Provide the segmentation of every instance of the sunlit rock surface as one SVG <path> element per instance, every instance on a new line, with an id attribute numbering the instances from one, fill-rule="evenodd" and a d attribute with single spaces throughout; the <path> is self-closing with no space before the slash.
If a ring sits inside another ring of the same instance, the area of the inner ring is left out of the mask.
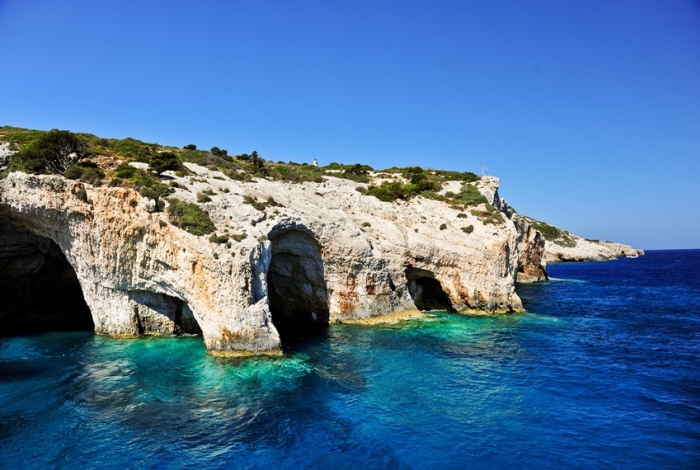
<path id="1" fill-rule="evenodd" d="M 197 192 L 212 189 L 211 201 L 199 205 L 209 212 L 219 235 L 247 234 L 245 239 L 226 245 L 208 241 L 208 236 L 197 237 L 168 223 L 168 216 L 131 188 L 94 187 L 57 176 L 41 176 L 13 173 L 0 182 L 0 219 L 7 232 L 27 234 L 28 250 L 49 252 L 51 247 L 66 260 L 74 280 L 78 281 L 97 333 L 120 337 L 156 334 L 201 333 L 211 354 L 230 355 L 280 352 L 280 335 L 287 328 L 320 326 L 335 322 L 369 321 L 381 316 L 394 319 L 420 310 L 439 309 L 465 313 L 500 313 L 523 311 L 521 302 L 515 291 L 516 278 L 525 281 L 546 280 L 543 239 L 526 221 L 511 213 L 498 194 L 498 178 L 484 177 L 477 183 L 480 190 L 503 214 L 503 223 L 486 225 L 468 212 L 460 217 L 444 203 L 424 198 L 388 203 L 355 191 L 361 184 L 331 177 L 322 183 L 294 184 L 261 180 L 246 183 L 227 179 L 223 174 L 192 164 L 186 164 L 195 175 L 181 178 L 168 173 L 179 186 L 173 197 L 195 203 Z M 244 200 L 245 195 L 263 202 L 273 197 L 276 204 L 259 211 Z M 7 264 L 14 262 L 10 241 L 0 239 Z M 77 195 L 82 188 L 87 192 L 87 203 Z M 465 233 L 461 228 L 472 225 L 473 233 Z"/>
<path id="2" fill-rule="evenodd" d="M 566 262 L 589 261 L 603 261 L 626 257 L 631 258 L 644 255 L 644 251 L 640 249 L 636 249 L 629 245 L 613 242 L 587 240 L 572 234 L 568 234 L 570 242 L 565 246 L 556 242 L 547 241 L 545 244 L 545 259 L 547 263 Z"/>

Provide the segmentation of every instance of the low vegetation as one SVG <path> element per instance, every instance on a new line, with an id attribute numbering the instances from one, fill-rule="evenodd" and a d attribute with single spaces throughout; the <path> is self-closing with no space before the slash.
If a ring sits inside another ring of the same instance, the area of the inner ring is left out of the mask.
<path id="1" fill-rule="evenodd" d="M 332 163 L 325 167 L 293 162 L 273 162 L 266 160 L 255 151 L 230 156 L 228 151 L 215 146 L 208 150 L 199 150 L 196 144 L 187 144 L 181 148 L 145 142 L 129 137 L 123 139 L 101 138 L 94 135 L 58 130 L 38 131 L 0 126 L 0 142 L 6 142 L 18 152 L 11 162 L 7 171 L 17 170 L 41 174 L 61 174 L 70 179 L 97 186 L 106 182 L 111 187 L 119 186 L 135 188 L 143 197 L 156 201 L 156 210 L 164 210 L 166 200 L 178 186 L 176 182 L 166 182 L 165 172 L 172 171 L 181 177 L 189 173 L 182 163 L 191 162 L 222 173 L 229 178 L 240 181 L 252 181 L 257 178 L 293 183 L 312 182 L 322 183 L 327 177 L 343 178 L 359 183 L 356 191 L 386 202 L 422 197 L 444 202 L 454 209 L 460 211 L 457 217 L 466 218 L 469 211 L 485 224 L 498 224 L 504 221 L 501 213 L 491 206 L 474 184 L 480 178 L 471 172 L 441 171 L 414 166 L 376 171 L 369 165 Z M 214 229 L 208 215 L 196 205 L 173 199 L 168 212 L 172 223 L 196 234 L 210 234 Z M 272 197 L 263 202 L 246 195 L 243 201 L 260 211 L 279 205 Z M 210 202 L 214 192 L 210 189 L 197 193 L 197 202 L 202 203 Z M 461 182 L 460 191 L 442 193 L 444 185 L 450 181 Z M 149 164 L 146 171 L 129 163 L 135 161 Z"/>
<path id="2" fill-rule="evenodd" d="M 470 211 L 472 215 L 477 217 L 485 225 L 491 224 L 498 225 L 504 222 L 503 214 L 494 207 L 487 203 L 484 210 L 479 209 L 475 209 Z"/>
<path id="3" fill-rule="evenodd" d="M 216 234 L 212 234 L 209 238 L 209 241 L 213 243 L 220 244 L 224 244 L 228 242 L 229 241 L 229 237 L 225 236 L 220 236 Z"/>
<path id="4" fill-rule="evenodd" d="M 564 247 L 574 248 L 577 244 L 575 238 L 569 233 L 549 224 L 531 219 L 529 220 L 533 228 L 540 232 L 546 240 Z"/>
<path id="5" fill-rule="evenodd" d="M 202 209 L 196 204 L 183 201 L 172 197 L 169 201 L 167 212 L 171 223 L 176 226 L 198 236 L 210 234 L 215 231 L 215 226 L 211 220 L 208 213 Z"/>

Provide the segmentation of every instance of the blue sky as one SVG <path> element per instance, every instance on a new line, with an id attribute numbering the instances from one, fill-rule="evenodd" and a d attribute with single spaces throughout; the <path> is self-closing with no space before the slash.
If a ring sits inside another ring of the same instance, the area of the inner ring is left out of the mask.
<path id="1" fill-rule="evenodd" d="M 700 248 L 700 2 L 688 0 L 524 1 L 337 2 L 321 1 L 192 1 L 0 0 L 0 124 L 42 129 L 59 128 L 111 137 L 131 137 L 172 145 L 220 146 L 234 153 L 256 151 L 274 161 L 363 162 L 378 168 L 410 165 L 479 172 L 483 164 L 502 181 L 501 193 L 518 211 L 586 237 L 626 242 L 642 248 Z"/>

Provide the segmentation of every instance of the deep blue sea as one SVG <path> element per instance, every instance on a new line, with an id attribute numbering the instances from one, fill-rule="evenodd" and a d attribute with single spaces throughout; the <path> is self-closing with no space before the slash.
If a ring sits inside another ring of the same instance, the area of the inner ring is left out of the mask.
<path id="1" fill-rule="evenodd" d="M 200 337 L 117 340 L 86 333 L 57 333 L 0 339 L 0 468 L 364 468 L 626 468 L 700 468 L 700 250 L 650 252 L 644 257 L 600 263 L 550 265 L 551 283 L 518 287 L 528 314 L 491 317 L 467 317 L 444 313 L 392 327 L 333 326 L 323 335 L 292 344 L 284 358 L 221 360 L 207 356 Z"/>

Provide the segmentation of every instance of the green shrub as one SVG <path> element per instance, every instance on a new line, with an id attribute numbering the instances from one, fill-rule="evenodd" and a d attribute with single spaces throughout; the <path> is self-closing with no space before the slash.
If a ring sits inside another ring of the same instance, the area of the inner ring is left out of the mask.
<path id="1" fill-rule="evenodd" d="M 159 175 L 168 170 L 176 171 L 182 169 L 182 164 L 177 155 L 172 152 L 162 152 L 151 155 L 148 162 L 149 169 Z"/>
<path id="2" fill-rule="evenodd" d="M 454 196 L 454 201 L 465 206 L 476 206 L 482 204 L 488 204 L 488 201 L 485 196 L 482 195 L 475 186 L 470 184 L 465 184 L 461 191 Z"/>
<path id="3" fill-rule="evenodd" d="M 139 202 L 135 199 L 130 199 L 129 201 L 129 205 L 133 208 L 137 207 L 138 203 Z"/>
<path id="4" fill-rule="evenodd" d="M 215 227 L 207 212 L 201 209 L 198 205 L 173 198 L 170 198 L 167 212 L 171 223 L 195 235 L 202 236 L 214 232 Z"/>
<path id="5" fill-rule="evenodd" d="M 229 239 L 227 236 L 219 236 L 215 234 L 213 234 L 209 237 L 209 241 L 213 243 L 222 244 L 227 243 Z"/>
<path id="6" fill-rule="evenodd" d="M 461 212 L 457 214 L 457 218 L 467 218 L 467 214 L 462 212 Z"/>
<path id="7" fill-rule="evenodd" d="M 63 174 L 64 177 L 73 180 L 79 180 L 83 173 L 83 168 L 76 165 L 69 167 Z"/>
<path id="8" fill-rule="evenodd" d="M 474 228 L 474 226 L 472 225 L 470 225 L 466 227 L 461 227 L 461 229 L 464 233 L 469 234 L 473 232 Z"/>
<path id="9" fill-rule="evenodd" d="M 199 203 L 203 203 L 210 202 L 212 199 L 206 194 L 202 192 L 199 192 L 197 195 L 197 202 Z"/>
<path id="10" fill-rule="evenodd" d="M 109 139 L 111 150 L 115 153 L 122 156 L 135 158 L 139 161 L 143 162 L 147 162 L 157 145 L 153 144 L 148 144 L 136 139 L 129 137 L 122 139 Z"/>
<path id="11" fill-rule="evenodd" d="M 74 163 L 90 155 L 89 145 L 82 139 L 70 132 L 53 129 L 23 148 L 16 157 L 17 160 L 26 171 L 42 174 L 62 174 Z"/>
<path id="12" fill-rule="evenodd" d="M 356 182 L 367 183 L 370 181 L 369 176 L 369 171 L 374 170 L 370 166 L 357 163 L 357 164 L 345 166 L 345 167 L 341 173 L 334 175 L 342 178 L 351 180 Z"/>
<path id="13" fill-rule="evenodd" d="M 76 198 L 86 203 L 88 202 L 88 200 L 87 191 L 82 187 L 73 190 L 72 193 Z"/>
<path id="14" fill-rule="evenodd" d="M 96 186 L 100 186 L 105 175 L 104 171 L 98 167 L 94 162 L 86 161 L 70 166 L 62 175 L 68 179 L 79 180 L 82 182 Z"/>
<path id="15" fill-rule="evenodd" d="M 565 231 L 561 238 L 558 239 L 554 242 L 561 246 L 566 247 L 572 248 L 577 246 L 577 243 L 576 239 L 571 236 L 572 235 Z"/>
<path id="16" fill-rule="evenodd" d="M 120 178 L 129 179 L 133 177 L 137 173 L 138 169 L 126 162 L 122 162 L 116 167 L 115 171 L 115 175 Z"/>
<path id="17" fill-rule="evenodd" d="M 94 186 L 101 186 L 103 178 L 104 178 L 105 174 L 103 170 L 99 168 L 88 168 L 84 170 L 80 180 L 85 183 L 90 184 Z"/>
<path id="18" fill-rule="evenodd" d="M 273 167 L 269 175 L 272 178 L 278 180 L 295 183 L 299 183 L 307 181 L 314 182 L 322 182 L 324 171 L 317 167 L 310 165 L 296 165 L 278 164 Z"/>
<path id="19" fill-rule="evenodd" d="M 444 230 L 447 229 L 447 225 L 444 223 L 442 223 L 439 227 L 440 230 Z"/>
<path id="20" fill-rule="evenodd" d="M 480 210 L 476 209 L 470 211 L 472 215 L 478 217 L 484 225 L 490 224 L 497 225 L 503 223 L 504 219 L 502 213 L 489 204 L 486 204 L 486 210 Z"/>
<path id="21" fill-rule="evenodd" d="M 194 144 L 188 144 L 183 147 L 183 149 L 188 150 L 196 150 L 197 148 L 198 147 Z"/>
<path id="22" fill-rule="evenodd" d="M 252 206 L 257 210 L 262 212 L 269 206 L 276 206 L 280 204 L 276 203 L 272 197 L 268 198 L 267 202 L 260 202 L 250 196 L 246 195 L 243 202 Z"/>
<path id="23" fill-rule="evenodd" d="M 536 221 L 532 221 L 532 226 L 543 235 L 546 240 L 551 241 L 557 240 L 558 238 L 562 237 L 563 233 L 561 230 L 556 227 L 543 222 Z"/>
<path id="24" fill-rule="evenodd" d="M 247 236 L 248 236 L 246 232 L 243 232 L 239 234 L 232 234 L 230 238 L 236 241 L 239 242 L 247 238 Z"/>
<path id="25" fill-rule="evenodd" d="M 432 172 L 434 175 L 444 181 L 455 181 L 470 182 L 474 182 L 479 180 L 479 176 L 472 172 L 461 172 L 442 170 L 436 170 Z"/>
<path id="26" fill-rule="evenodd" d="M 371 227 L 371 223 L 367 222 L 363 222 L 361 225 L 363 227 Z"/>
<path id="27" fill-rule="evenodd" d="M 168 196 L 174 192 L 174 189 L 169 186 L 164 184 L 158 179 L 146 171 L 134 168 L 135 171 L 132 174 L 129 169 L 123 173 L 133 175 L 127 180 L 134 188 L 138 190 L 141 195 L 146 198 L 153 199 L 156 203 L 156 208 L 161 211 L 164 207 L 164 203 L 160 199 Z"/>
<path id="28" fill-rule="evenodd" d="M 370 185 L 367 189 L 367 194 L 377 197 L 380 200 L 386 202 L 392 202 L 398 199 L 406 199 L 410 196 L 407 187 L 409 185 L 405 185 L 399 182 L 387 182 L 385 181 L 379 186 Z"/>

